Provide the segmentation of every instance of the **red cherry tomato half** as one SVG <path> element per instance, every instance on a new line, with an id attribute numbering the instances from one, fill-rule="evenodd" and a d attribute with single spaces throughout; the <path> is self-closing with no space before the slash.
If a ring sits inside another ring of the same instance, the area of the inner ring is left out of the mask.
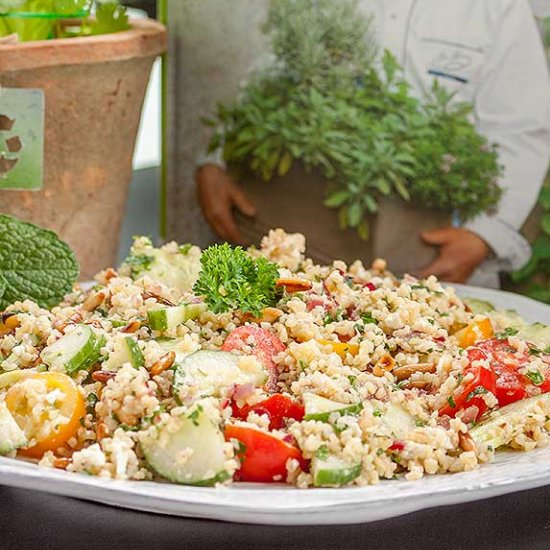
<path id="1" fill-rule="evenodd" d="M 231 332 L 227 337 L 221 349 L 224 351 L 242 351 L 249 346 L 253 353 L 269 372 L 269 378 L 267 386 L 270 391 L 276 391 L 277 387 L 278 371 L 277 366 L 273 359 L 276 355 L 285 350 L 286 348 L 279 338 L 270 331 L 254 325 L 243 325 Z"/>
<path id="2" fill-rule="evenodd" d="M 275 394 L 254 405 L 247 406 L 239 408 L 233 403 L 233 416 L 246 421 L 249 413 L 253 411 L 260 415 L 267 414 L 270 419 L 269 430 L 280 429 L 284 426 L 284 421 L 289 418 L 300 421 L 304 418 L 304 407 L 292 399 L 281 394 Z"/>
<path id="3" fill-rule="evenodd" d="M 550 377 L 547 372 L 541 372 L 542 382 L 536 386 L 531 379 L 520 372 L 531 362 L 532 358 L 528 350 L 519 351 L 511 345 L 507 339 L 492 339 L 480 343 L 467 351 L 471 360 L 471 354 L 483 354 L 483 358 L 489 360 L 491 369 L 495 372 L 497 378 L 495 394 L 501 407 L 540 392 L 545 393 L 550 391 Z"/>
<path id="4" fill-rule="evenodd" d="M 464 377 L 466 378 L 468 374 L 473 374 L 472 380 L 462 381 L 449 397 L 448 402 L 439 412 L 440 415 L 447 415 L 454 418 L 459 411 L 464 411 L 471 407 L 477 407 L 477 412 L 474 419 L 478 420 L 488 408 L 483 398 L 483 394 L 489 392 L 495 392 L 496 388 L 496 376 L 494 372 L 481 366 L 471 366 L 464 370 Z"/>
<path id="5" fill-rule="evenodd" d="M 242 461 L 237 475 L 241 481 L 258 482 L 264 482 L 285 481 L 287 476 L 286 464 L 289 459 L 295 459 L 299 461 L 302 468 L 306 468 L 307 464 L 298 448 L 270 434 L 253 428 L 231 425 L 227 425 L 225 429 L 225 437 L 227 441 L 236 440 L 240 443 L 242 448 L 236 451 L 237 457 Z"/>

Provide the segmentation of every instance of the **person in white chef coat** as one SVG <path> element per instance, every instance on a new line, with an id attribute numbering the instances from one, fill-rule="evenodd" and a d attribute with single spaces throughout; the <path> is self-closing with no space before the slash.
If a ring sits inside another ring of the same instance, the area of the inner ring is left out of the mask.
<path id="1" fill-rule="evenodd" d="M 456 93 L 456 101 L 470 101 L 474 106 L 474 120 L 478 131 L 499 146 L 499 159 L 505 170 L 499 185 L 505 190 L 496 214 L 483 214 L 461 226 L 448 226 L 421 235 L 426 242 L 440 248 L 436 260 L 422 270 L 421 276 L 433 274 L 447 281 L 497 287 L 499 283 L 498 273 L 519 269 L 529 260 L 531 249 L 519 230 L 532 210 L 546 174 L 550 155 L 550 83 L 546 58 L 532 10 L 527 0 L 359 0 L 359 9 L 366 15 L 374 15 L 373 25 L 379 45 L 392 51 L 404 69 L 406 78 L 417 95 L 428 94 L 435 78 L 444 87 Z M 233 208 L 247 215 L 254 215 L 254 206 L 225 171 L 223 165 L 209 160 L 197 170 L 197 183 L 200 201 L 206 219 L 220 235 L 237 243 L 241 239 L 233 218 Z"/>

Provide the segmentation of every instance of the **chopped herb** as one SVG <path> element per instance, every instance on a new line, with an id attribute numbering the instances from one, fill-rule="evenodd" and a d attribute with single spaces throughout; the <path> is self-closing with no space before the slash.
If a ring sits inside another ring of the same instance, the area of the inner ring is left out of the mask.
<path id="1" fill-rule="evenodd" d="M 544 349 L 544 354 L 550 354 L 550 346 L 549 346 Z"/>
<path id="2" fill-rule="evenodd" d="M 426 285 L 420 284 L 414 284 L 416 285 L 412 285 L 411 288 L 413 290 L 428 290 L 428 288 Z"/>
<path id="3" fill-rule="evenodd" d="M 301 360 L 298 361 L 301 371 L 304 372 L 305 372 L 307 365 L 307 363 L 305 361 Z"/>
<path id="4" fill-rule="evenodd" d="M 435 320 L 430 318 L 425 319 L 427 320 L 427 322 L 433 326 L 435 325 Z"/>
<path id="5" fill-rule="evenodd" d="M 469 401 L 476 396 L 479 395 L 485 394 L 489 392 L 485 387 L 481 386 L 477 386 L 476 388 L 467 395 L 466 401 Z"/>
<path id="6" fill-rule="evenodd" d="M 241 441 L 236 439 L 233 440 L 236 442 L 236 454 L 238 455 L 242 455 L 246 453 L 247 448 L 245 444 Z"/>
<path id="7" fill-rule="evenodd" d="M 514 336 L 518 333 L 518 329 L 512 327 L 508 327 L 503 330 L 503 331 L 496 334 L 496 338 L 500 340 L 504 340 L 510 337 Z"/>
<path id="8" fill-rule="evenodd" d="M 139 277 L 139 274 L 149 269 L 154 259 L 154 257 L 150 255 L 143 254 L 137 255 L 130 254 L 126 259 L 124 263 L 131 267 L 131 274 L 133 278 Z"/>
<path id="9" fill-rule="evenodd" d="M 459 386 L 461 384 L 464 377 L 463 373 L 461 372 L 460 371 L 457 375 L 457 386 Z"/>
<path id="10" fill-rule="evenodd" d="M 536 356 L 538 356 L 542 354 L 543 353 L 542 350 L 536 347 L 532 346 L 528 347 L 529 355 Z"/>
<path id="11" fill-rule="evenodd" d="M 380 410 L 377 410 L 373 411 L 373 416 L 377 417 L 381 417 L 382 416 L 382 412 Z"/>
<path id="12" fill-rule="evenodd" d="M 200 414 L 203 410 L 202 406 L 200 404 L 196 406 L 196 407 L 188 416 L 189 419 L 192 420 L 194 426 L 198 426 L 199 424 L 198 419 L 200 415 Z"/>
<path id="13" fill-rule="evenodd" d="M 363 324 L 359 323 L 355 323 L 353 327 L 357 332 L 357 333 L 362 334 L 365 332 L 365 328 Z"/>
<path id="14" fill-rule="evenodd" d="M 384 449 L 380 448 L 378 448 L 376 452 L 377 456 L 380 456 L 385 453 Z"/>
<path id="15" fill-rule="evenodd" d="M 392 453 L 391 456 L 391 460 L 397 464 L 400 464 L 402 459 L 401 458 L 398 454 Z"/>
<path id="16" fill-rule="evenodd" d="M 334 314 L 328 314 L 324 317 L 323 322 L 325 326 L 333 322 L 341 321 L 344 320 L 344 310 L 340 308 L 338 308 Z"/>
<path id="17" fill-rule="evenodd" d="M 355 384 L 357 377 L 352 375 L 350 375 L 347 377 L 349 381 L 351 386 L 353 387 Z"/>
<path id="18" fill-rule="evenodd" d="M 315 455 L 318 459 L 322 460 L 326 460 L 328 458 L 329 454 L 329 453 L 328 449 L 326 445 L 323 445 L 319 447 L 315 453 Z"/>
<path id="19" fill-rule="evenodd" d="M 363 313 L 361 316 L 361 318 L 364 324 L 375 324 L 378 322 L 372 317 L 371 313 Z"/>
<path id="20" fill-rule="evenodd" d="M 456 408 L 456 404 L 452 395 L 448 397 L 447 400 L 448 403 L 451 408 Z"/>
<path id="21" fill-rule="evenodd" d="M 98 401 L 99 400 L 97 395 L 93 392 L 89 394 L 88 395 L 86 399 L 87 403 L 87 408 L 90 409 L 90 412 L 94 412 L 95 406 Z"/>
<path id="22" fill-rule="evenodd" d="M 187 255 L 192 247 L 192 244 L 188 243 L 184 244 L 179 246 L 179 252 L 184 255 Z"/>
<path id="23" fill-rule="evenodd" d="M 542 374 L 539 370 L 531 370 L 526 373 L 527 378 L 536 386 L 539 386 L 543 384 L 545 380 L 544 376 Z"/>
<path id="24" fill-rule="evenodd" d="M 419 419 L 415 419 L 415 426 L 418 427 L 425 427 L 427 423 L 424 421 Z"/>

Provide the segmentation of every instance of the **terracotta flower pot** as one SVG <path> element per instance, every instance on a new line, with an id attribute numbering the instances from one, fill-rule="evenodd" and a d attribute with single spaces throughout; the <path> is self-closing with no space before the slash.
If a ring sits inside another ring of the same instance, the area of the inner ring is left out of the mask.
<path id="1" fill-rule="evenodd" d="M 88 278 L 100 269 L 113 264 L 116 258 L 118 240 L 132 169 L 132 159 L 144 96 L 152 64 L 156 56 L 166 49 L 166 31 L 162 25 L 152 20 L 131 21 L 132 29 L 123 32 L 89 37 L 30 42 L 12 45 L 0 45 L 0 87 L 40 89 L 45 93 L 44 182 L 40 191 L 0 190 L 0 212 L 11 214 L 57 231 L 74 249 L 81 264 L 81 278 Z M 2 111 L 0 95 L 0 116 Z"/>
<path id="2" fill-rule="evenodd" d="M 348 264 L 359 258 L 367 264 L 376 258 L 386 258 L 391 270 L 397 273 L 413 273 L 435 259 L 436 249 L 422 243 L 419 237 L 421 231 L 449 225 L 451 220 L 448 214 L 422 208 L 398 199 L 387 199 L 381 203 L 379 213 L 370 219 L 370 236 L 368 241 L 362 241 L 354 230 L 343 231 L 339 228 L 337 212 L 324 206 L 326 180 L 315 173 L 308 173 L 297 165 L 286 176 L 267 183 L 253 176 L 236 177 L 244 191 L 250 196 L 258 210 L 258 216 L 253 219 L 238 215 L 238 224 L 244 236 L 254 244 L 259 244 L 259 239 L 272 228 L 281 227 L 290 232 L 302 232 L 306 237 L 307 255 L 320 263 L 330 264 L 335 259 L 344 259 Z"/>

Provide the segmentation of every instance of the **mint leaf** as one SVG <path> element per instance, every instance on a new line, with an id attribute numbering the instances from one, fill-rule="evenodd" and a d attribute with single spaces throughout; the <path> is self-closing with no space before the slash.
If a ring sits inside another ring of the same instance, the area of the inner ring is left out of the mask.
<path id="1" fill-rule="evenodd" d="M 4 309 L 12 302 L 31 299 L 43 307 L 51 307 L 59 303 L 65 294 L 70 291 L 79 274 L 78 262 L 69 246 L 58 238 L 53 231 L 43 229 L 31 224 L 6 215 L 0 215 L 0 308 Z"/>

